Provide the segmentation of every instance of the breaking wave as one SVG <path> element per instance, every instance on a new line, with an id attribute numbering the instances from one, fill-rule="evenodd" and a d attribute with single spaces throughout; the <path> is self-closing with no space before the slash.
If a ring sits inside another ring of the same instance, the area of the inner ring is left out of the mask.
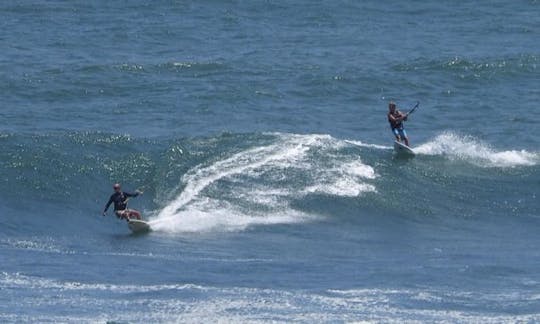
<path id="1" fill-rule="evenodd" d="M 366 192 L 376 192 L 376 187 L 368 181 L 377 177 L 373 168 L 361 162 L 359 157 L 346 154 L 340 150 L 345 147 L 346 143 L 326 135 L 301 135 L 277 134 L 275 142 L 271 144 L 248 149 L 208 164 L 194 167 L 181 177 L 181 193 L 157 214 L 151 225 L 154 229 L 168 231 L 180 231 L 230 230 L 243 229 L 251 225 L 264 224 L 294 223 L 318 217 L 295 209 L 290 205 L 294 200 L 312 194 L 347 196 L 359 196 Z"/>

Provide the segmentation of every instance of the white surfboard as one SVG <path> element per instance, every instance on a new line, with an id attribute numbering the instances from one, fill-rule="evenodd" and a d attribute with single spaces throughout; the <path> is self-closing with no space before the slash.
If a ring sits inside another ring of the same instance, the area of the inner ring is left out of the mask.
<path id="1" fill-rule="evenodd" d="M 414 156 L 415 154 L 415 152 L 408 146 L 400 142 L 396 141 L 394 143 L 394 150 L 397 155 L 408 156 Z"/>
<path id="2" fill-rule="evenodd" d="M 149 232 L 151 229 L 150 225 L 146 222 L 141 220 L 132 219 L 128 221 L 128 226 L 130 230 L 134 233 L 142 233 Z"/>

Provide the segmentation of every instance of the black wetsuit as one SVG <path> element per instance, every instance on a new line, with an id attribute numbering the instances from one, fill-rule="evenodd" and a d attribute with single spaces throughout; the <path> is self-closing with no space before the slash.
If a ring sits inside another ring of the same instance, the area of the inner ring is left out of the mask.
<path id="1" fill-rule="evenodd" d="M 139 195 L 139 193 L 138 192 L 132 193 L 124 192 L 120 191 L 122 192 L 116 192 L 110 196 L 110 198 L 108 202 L 105 207 L 104 212 L 106 212 L 111 204 L 112 203 L 114 203 L 114 211 L 121 211 L 126 209 L 127 207 L 127 198 L 130 197 L 135 197 Z"/>

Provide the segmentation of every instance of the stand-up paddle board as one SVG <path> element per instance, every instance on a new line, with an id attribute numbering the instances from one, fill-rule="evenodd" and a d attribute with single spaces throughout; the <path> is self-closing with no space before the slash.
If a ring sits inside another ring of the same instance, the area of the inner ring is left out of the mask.
<path id="1" fill-rule="evenodd" d="M 151 229 L 150 225 L 146 222 L 141 220 L 132 219 L 128 221 L 128 226 L 130 230 L 134 233 L 142 233 L 149 232 Z"/>
<path id="2" fill-rule="evenodd" d="M 400 142 L 396 141 L 394 143 L 394 150 L 397 155 L 404 156 L 415 156 L 415 152 L 408 146 Z"/>

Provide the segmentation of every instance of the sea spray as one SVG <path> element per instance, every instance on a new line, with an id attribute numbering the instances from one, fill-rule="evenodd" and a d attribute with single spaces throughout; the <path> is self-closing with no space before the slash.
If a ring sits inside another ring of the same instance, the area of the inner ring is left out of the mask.
<path id="1" fill-rule="evenodd" d="M 367 181 L 375 179 L 377 175 L 372 167 L 362 163 L 360 157 L 343 154 L 340 149 L 347 146 L 345 142 L 326 135 L 275 134 L 275 142 L 268 145 L 254 147 L 207 165 L 199 165 L 188 171 L 181 179 L 182 192 L 153 218 L 152 227 L 157 230 L 174 231 L 235 230 L 253 225 L 300 222 L 310 219 L 317 219 L 316 215 L 309 215 L 292 207 L 290 202 L 310 194 L 319 194 L 352 197 L 376 190 L 375 186 Z M 218 187 L 222 188 L 219 195 L 212 194 Z"/>
<path id="2" fill-rule="evenodd" d="M 467 161 L 481 167 L 505 167 L 532 166 L 538 163 L 539 159 L 538 153 L 534 153 L 523 150 L 519 150 L 497 151 L 489 145 L 471 136 L 458 135 L 451 132 L 446 132 L 437 136 L 431 140 L 414 148 L 414 151 L 419 154 L 430 155 L 441 155 L 453 159 L 457 159 Z"/>

